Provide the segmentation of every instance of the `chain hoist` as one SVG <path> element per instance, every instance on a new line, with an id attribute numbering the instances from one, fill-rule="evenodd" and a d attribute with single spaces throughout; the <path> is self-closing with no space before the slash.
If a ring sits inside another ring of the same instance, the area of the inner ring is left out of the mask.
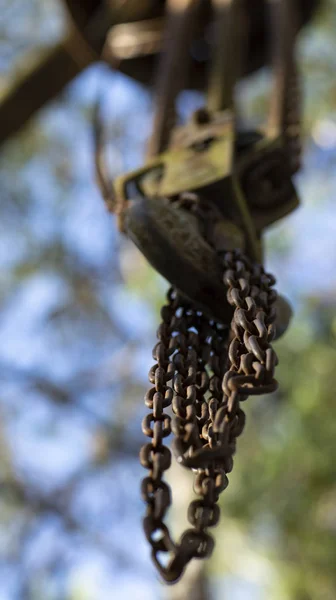
<path id="1" fill-rule="evenodd" d="M 214 39 L 206 107 L 196 112 L 185 126 L 175 126 L 175 100 L 185 81 L 188 70 L 187 44 L 199 10 L 199 0 L 167 0 L 167 47 L 161 59 L 155 127 L 149 147 L 149 157 L 144 167 L 118 178 L 113 185 L 106 180 L 99 131 L 96 157 L 97 173 L 109 209 L 118 215 L 119 227 L 137 246 L 148 260 L 171 284 L 161 318 L 153 353 L 154 364 L 149 373 L 151 387 L 144 400 L 150 412 L 143 419 L 142 430 L 150 440 L 141 450 L 140 461 L 149 472 L 142 482 L 142 495 L 147 507 L 144 523 L 145 534 L 151 546 L 153 560 L 166 582 L 176 582 L 192 558 L 205 558 L 211 556 L 214 542 L 209 530 L 219 522 L 218 498 L 228 484 L 228 475 L 232 469 L 237 440 L 244 428 L 246 417 L 240 405 L 250 396 L 276 391 L 277 382 L 274 376 L 277 358 L 271 342 L 286 330 L 291 312 L 287 302 L 274 291 L 275 279 L 263 269 L 262 234 L 265 228 L 290 212 L 299 204 L 291 178 L 298 169 L 300 160 L 300 99 L 298 79 L 293 53 L 295 38 L 295 18 L 292 0 L 269 0 L 268 9 L 273 81 L 269 117 L 263 127 L 251 130 L 237 115 L 235 96 L 236 84 L 243 71 L 245 29 L 248 25 L 248 14 L 239 0 L 212 0 Z M 173 541 L 164 520 L 171 501 L 171 491 L 163 477 L 171 462 L 171 453 L 164 441 L 173 433 L 172 448 L 178 463 L 195 473 L 194 487 L 197 497 L 189 506 L 188 519 L 191 526 L 177 542 Z"/>

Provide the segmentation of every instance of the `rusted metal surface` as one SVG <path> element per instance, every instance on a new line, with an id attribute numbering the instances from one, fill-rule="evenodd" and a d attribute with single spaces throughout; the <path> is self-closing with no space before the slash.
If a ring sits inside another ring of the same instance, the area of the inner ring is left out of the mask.
<path id="1" fill-rule="evenodd" d="M 268 123 L 258 131 L 252 132 L 237 131 L 235 119 L 234 92 L 237 75 L 236 69 L 232 69 L 230 57 L 234 52 L 236 36 L 233 31 L 226 45 L 226 55 L 221 54 L 223 25 L 228 18 L 233 30 L 241 31 L 240 21 L 249 16 L 240 9 L 240 2 L 232 0 L 228 3 L 216 0 L 215 7 L 221 12 L 217 34 L 214 39 L 215 63 L 210 83 L 208 106 L 213 105 L 217 109 L 198 111 L 186 126 L 175 128 L 172 133 L 170 146 L 166 152 L 158 153 L 141 168 L 116 179 L 116 193 L 121 217 L 131 200 L 127 191 L 134 183 L 142 198 L 174 198 L 186 191 L 199 193 L 204 205 L 214 202 L 224 218 L 230 220 L 243 230 L 247 245 L 246 250 L 256 261 L 262 259 L 260 239 L 263 229 L 290 212 L 298 205 L 298 199 L 290 176 L 298 169 L 300 161 L 299 124 L 300 103 L 299 98 L 299 85 L 294 57 L 294 28 L 288 0 L 283 0 L 275 12 L 272 1 L 270 8 L 275 49 L 272 51 L 274 80 Z M 155 121 L 152 148 L 157 150 L 167 142 L 167 132 L 172 129 L 171 116 L 177 89 L 172 68 L 172 54 L 168 53 L 168 60 L 162 63 L 163 76 L 159 88 L 166 92 L 167 99 L 163 103 L 161 95 L 158 100 L 159 121 Z M 184 6 L 184 16 L 178 16 L 181 23 L 187 23 L 193 3 L 189 1 Z M 221 94 L 217 95 L 212 82 L 220 72 L 225 74 L 224 79 L 219 77 L 220 88 L 226 83 Z M 177 48 L 183 42 L 185 30 L 180 27 Z M 165 229 L 174 238 L 174 228 Z M 135 238 L 141 243 L 138 226 Z M 143 200 L 142 213 L 147 200 Z M 176 247 L 180 238 L 176 235 Z M 182 55 L 183 66 L 186 57 Z M 166 271 L 160 272 L 167 277 Z M 284 40 L 279 44 L 278 39 Z"/>
<path id="2" fill-rule="evenodd" d="M 275 368 L 278 360 L 271 342 L 286 330 L 291 316 L 290 307 L 284 297 L 278 297 L 273 287 L 276 280 L 261 267 L 263 229 L 295 208 L 298 200 L 291 178 L 299 167 L 300 149 L 298 128 L 300 109 L 297 77 L 294 56 L 294 30 L 289 0 L 268 5 L 272 18 L 274 87 L 268 119 L 260 130 L 237 129 L 234 95 L 238 71 L 229 69 L 237 35 L 232 31 L 223 56 L 221 36 L 229 12 L 231 27 L 240 31 L 239 19 L 245 19 L 239 0 L 214 0 L 214 4 L 222 13 L 214 40 L 214 61 L 207 108 L 197 111 L 186 126 L 172 128 L 167 119 L 167 131 L 162 126 L 165 116 L 169 117 L 180 81 L 167 92 L 174 74 L 171 65 L 172 53 L 163 64 L 163 89 L 168 96 L 159 108 L 159 125 L 153 136 L 155 152 L 166 145 L 167 135 L 171 133 L 168 150 L 153 157 L 141 168 L 116 179 L 113 193 L 109 182 L 105 183 L 103 156 L 99 142 L 101 131 L 97 128 L 97 160 L 98 174 L 109 209 L 118 214 L 120 228 L 138 247 L 154 267 L 173 285 L 168 294 L 168 301 L 161 311 L 162 322 L 158 330 L 158 341 L 153 350 L 154 365 L 148 374 L 152 387 L 147 393 L 145 402 L 150 411 L 143 421 L 143 433 L 151 439 L 140 451 L 141 463 L 149 472 L 142 483 L 142 495 L 147 507 L 144 530 L 152 550 L 152 558 L 162 577 L 169 583 L 177 582 L 192 558 L 209 558 L 215 544 L 209 530 L 218 524 L 220 514 L 217 500 L 228 484 L 228 474 L 232 471 L 237 439 L 244 430 L 245 418 L 241 405 L 251 395 L 267 394 L 276 391 Z M 171 454 L 164 441 L 173 433 L 172 447 L 178 464 L 195 473 L 194 489 L 197 495 L 188 508 L 189 527 L 176 543 L 164 521 L 171 503 L 171 490 L 164 480 L 164 473 L 170 468 Z M 186 0 L 184 19 L 192 5 Z M 178 34 L 182 37 L 185 30 L 181 27 Z M 220 90 L 214 85 L 218 77 Z"/>
<path id="3" fill-rule="evenodd" d="M 218 524 L 220 513 L 217 502 L 221 493 L 228 485 L 227 475 L 232 471 L 237 439 L 245 428 L 245 415 L 240 405 L 250 396 L 274 392 L 278 386 L 274 376 L 277 358 L 271 344 L 276 334 L 276 302 L 282 311 L 280 329 L 284 330 L 288 324 L 290 312 L 284 299 L 278 300 L 273 287 L 276 280 L 255 262 L 259 253 L 258 240 L 263 228 L 296 206 L 297 198 L 290 177 L 297 168 L 298 149 L 290 137 L 298 134 L 289 124 L 296 115 L 297 95 L 283 83 L 294 75 L 293 38 L 288 32 L 289 11 L 285 11 L 287 0 L 283 0 L 282 21 L 273 24 L 273 28 L 285 35 L 285 40 L 272 62 L 277 69 L 274 88 L 280 95 L 280 100 L 272 105 L 270 121 L 274 126 L 249 141 L 235 132 L 234 109 L 234 92 L 236 77 L 231 74 L 227 57 L 220 56 L 221 42 L 218 46 L 213 78 L 223 70 L 224 80 L 219 75 L 220 93 L 210 85 L 209 105 L 214 111 L 203 112 L 201 120 L 174 135 L 171 156 L 180 157 L 179 148 L 185 146 L 191 155 L 189 161 L 178 160 L 178 166 L 187 174 L 180 178 L 176 169 L 169 169 L 173 161 L 163 160 L 161 177 L 151 182 L 158 196 L 165 190 L 170 198 L 170 211 L 177 206 L 177 212 L 169 227 L 164 221 L 147 227 L 148 236 L 155 247 L 155 231 L 163 228 L 163 241 L 177 233 L 173 246 L 178 250 L 175 259 L 171 260 L 172 253 L 163 252 L 173 268 L 173 276 L 167 278 L 174 282 L 174 272 L 183 272 L 178 288 L 183 291 L 191 289 L 196 279 L 185 267 L 182 250 L 189 247 L 187 230 L 190 226 L 197 231 L 195 247 L 202 256 L 199 240 L 200 233 L 217 252 L 224 270 L 222 294 L 234 310 L 232 322 L 217 317 L 209 321 L 206 310 L 199 311 L 198 294 L 188 294 L 193 303 L 188 305 L 177 290 L 172 289 L 168 295 L 168 303 L 161 312 L 163 321 L 158 331 L 158 342 L 152 353 L 156 362 L 148 376 L 153 386 L 146 396 L 146 404 L 152 411 L 143 420 L 143 432 L 152 440 L 141 449 L 140 462 L 149 472 L 142 485 L 142 494 L 147 506 L 144 529 L 152 550 L 152 558 L 162 577 L 169 583 L 177 582 L 192 558 L 209 558 L 215 544 L 208 530 Z M 163 440 L 173 432 L 172 447 L 178 463 L 196 473 L 194 488 L 198 497 L 189 504 L 188 517 L 191 527 L 185 531 L 177 543 L 173 540 L 164 520 L 171 501 L 170 489 L 163 480 L 164 473 L 170 466 L 171 456 Z M 218 152 L 226 171 L 219 176 L 208 167 L 207 159 L 216 153 L 216 131 L 200 138 L 199 129 L 208 128 L 213 119 L 219 133 L 221 120 L 218 116 L 226 115 L 223 120 L 228 148 Z M 184 208 L 183 197 L 188 202 L 189 216 L 188 226 L 175 229 Z M 225 7 L 232 19 L 237 3 L 232 0 Z M 204 227 L 198 230 L 191 220 L 192 214 Z M 226 49 L 233 49 L 234 31 Z M 236 248 L 244 247 L 252 260 Z M 143 184 L 143 191 L 150 194 L 150 186 Z M 171 407 L 173 414 L 172 422 L 166 410 Z M 237 245 L 233 251 L 226 252 L 232 243 Z M 201 165 L 196 166 L 200 147 Z M 201 269 L 205 271 L 205 264 L 199 261 Z M 189 193 L 198 190 L 199 197 Z M 211 170 L 212 178 L 206 178 Z"/>
<path id="4" fill-rule="evenodd" d="M 247 12 L 243 10 L 242 3 L 235 0 L 213 0 L 214 16 L 214 39 L 211 60 L 209 83 L 207 97 L 207 105 L 210 112 L 216 113 L 220 111 L 232 110 L 234 106 L 234 93 L 236 81 L 242 76 L 243 68 L 246 63 L 243 59 L 244 52 L 248 37 L 247 18 Z M 233 57 L 229 61 L 228 57 Z"/>
<path id="5" fill-rule="evenodd" d="M 228 302 L 234 307 L 234 314 L 230 329 L 216 325 L 183 303 L 176 291 L 170 290 L 167 304 L 161 311 L 162 322 L 158 331 L 158 342 L 153 349 L 154 366 L 150 369 L 149 380 L 153 386 L 146 395 L 146 404 L 151 412 L 143 419 L 143 432 L 152 440 L 142 448 L 140 455 L 141 464 L 150 471 L 142 484 L 142 494 L 148 508 L 144 522 L 145 534 L 152 548 L 152 557 L 162 577 L 170 583 L 178 580 L 189 561 L 195 558 L 208 558 L 212 554 L 214 543 L 208 529 L 217 525 L 220 513 L 217 501 L 228 484 L 227 474 L 232 471 L 237 439 L 244 429 L 245 415 L 240 405 L 251 395 L 270 393 L 278 387 L 273 373 L 278 360 L 271 344 L 275 334 L 275 316 L 274 303 L 277 296 L 273 290 L 274 278 L 266 273 L 260 265 L 255 265 L 238 252 L 224 254 L 222 261 L 224 271 L 223 282 L 227 289 Z M 191 526 L 182 536 L 178 544 L 173 541 L 164 519 L 171 502 L 170 488 L 163 480 L 163 474 L 170 467 L 171 455 L 163 441 L 173 431 L 173 449 L 179 464 L 196 471 L 194 489 L 198 496 L 189 506 L 188 519 Z M 166 411 L 172 406 L 173 421 Z"/>
<path id="6" fill-rule="evenodd" d="M 287 153 L 290 157 L 292 174 L 300 168 L 301 148 L 301 91 L 300 80 L 295 59 L 295 45 L 297 25 L 299 17 L 297 9 L 291 0 L 284 0 L 280 2 L 270 2 L 270 19 L 272 35 L 270 35 L 270 42 L 273 70 L 273 75 L 275 82 L 271 98 L 269 118 L 267 129 L 267 138 L 276 138 L 283 135 Z"/>
<path id="7" fill-rule="evenodd" d="M 163 44 L 161 58 L 158 66 L 155 103 L 156 109 L 154 120 L 153 134 L 150 138 L 148 152 L 149 157 L 162 153 L 169 145 L 171 131 L 175 124 L 176 118 L 175 108 L 177 95 L 185 87 L 188 74 L 190 48 L 200 5 L 200 0 L 166 0 L 166 14 Z"/>

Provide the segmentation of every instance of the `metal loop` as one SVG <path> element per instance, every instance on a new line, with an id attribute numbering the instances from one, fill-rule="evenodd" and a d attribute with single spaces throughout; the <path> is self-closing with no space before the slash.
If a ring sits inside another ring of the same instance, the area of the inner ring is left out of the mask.
<path id="1" fill-rule="evenodd" d="M 188 509 L 188 519 L 191 525 L 195 527 L 199 530 L 203 528 L 213 527 L 217 525 L 219 520 L 220 514 L 220 509 L 217 504 L 213 504 L 211 507 L 206 505 L 203 500 L 196 500 L 191 502 Z"/>
<path id="2" fill-rule="evenodd" d="M 191 558 L 197 558 L 202 559 L 210 557 L 213 551 L 214 547 L 214 541 L 210 534 L 203 532 L 198 532 L 192 529 L 188 529 L 190 530 L 186 530 L 182 536 L 180 543 L 180 551 Z"/>
<path id="3" fill-rule="evenodd" d="M 164 481 L 156 481 L 149 477 L 143 479 L 141 486 L 141 492 L 143 500 L 147 503 L 147 505 L 153 508 L 153 518 L 157 521 L 163 518 L 171 502 L 171 492 L 169 487 Z"/>
<path id="4" fill-rule="evenodd" d="M 149 413 L 143 418 L 142 425 L 142 430 L 145 435 L 149 437 L 153 438 L 154 434 L 154 428 L 151 427 L 152 423 L 160 423 L 162 427 L 161 432 L 162 437 L 166 437 L 170 435 L 171 429 L 170 423 L 171 421 L 171 417 L 163 412 L 160 418 L 155 417 L 153 413 Z"/>
<path id="5" fill-rule="evenodd" d="M 143 521 L 143 526 L 145 534 L 147 539 L 151 545 L 154 552 L 170 552 L 175 550 L 175 546 L 172 541 L 169 532 L 168 527 L 163 523 L 159 520 L 154 519 L 152 516 L 146 516 Z"/>

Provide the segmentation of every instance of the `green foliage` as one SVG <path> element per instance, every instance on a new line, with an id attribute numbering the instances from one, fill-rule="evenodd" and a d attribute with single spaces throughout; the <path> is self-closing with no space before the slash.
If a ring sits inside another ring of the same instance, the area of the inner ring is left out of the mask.
<path id="1" fill-rule="evenodd" d="M 238 443 L 238 451 L 229 487 L 222 500 L 223 522 L 217 533 L 218 546 L 210 571 L 217 576 L 228 573 L 258 585 L 260 597 L 275 600 L 336 600 L 336 422 L 334 415 L 336 380 L 336 306 L 334 298 L 329 302 L 321 300 L 321 292 L 316 288 L 316 297 L 302 298 L 301 307 L 288 333 L 276 346 L 280 361 L 277 376 L 280 383 L 279 392 L 271 397 L 250 399 L 246 404 L 247 428 Z M 44 203 L 51 211 L 50 220 L 59 224 L 67 213 L 76 178 L 72 169 L 75 159 L 69 143 L 33 124 L 8 147 L 0 163 L 2 182 L 1 213 L 3 228 L 13 228 L 16 242 L 26 243 L 25 253 L 1 275 L 1 298 L 4 306 L 24 283 L 40 272 L 56 272 L 70 291 L 48 314 L 43 325 L 44 330 L 54 326 L 58 333 L 77 343 L 86 337 L 95 342 L 97 349 L 107 338 L 120 347 L 126 341 L 115 316 L 106 307 L 105 287 L 110 284 L 110 296 L 120 285 L 119 277 L 109 278 L 110 261 L 97 270 L 79 260 L 75 250 L 67 246 L 58 228 L 50 239 L 37 240 L 30 213 L 34 202 L 25 170 L 30 161 L 38 160 L 49 177 L 49 194 Z M 91 385 L 93 380 L 111 376 L 114 407 L 107 407 L 107 423 L 100 420 L 92 440 L 92 469 L 119 458 L 113 454 L 120 444 L 134 456 L 139 443 L 126 435 L 129 416 L 139 410 L 144 389 L 130 369 L 134 353 L 143 350 L 139 338 L 120 351 L 121 359 L 112 352 L 108 364 L 100 362 L 85 374 L 84 387 Z M 308 28 L 302 36 L 299 50 L 306 91 L 305 132 L 309 135 L 318 119 L 333 118 L 336 108 L 335 56 L 336 0 L 326 0 L 314 26 Z M 1 469 L 1 525 L 9 540 L 6 550 L 13 561 L 19 554 L 21 529 L 28 529 L 36 511 L 60 513 L 69 529 L 82 528 L 66 514 L 67 501 L 60 506 L 50 501 L 29 504 L 34 495 L 25 496 L 23 487 L 12 470 L 11 440 L 1 431 L 2 464 Z M 126 242 L 120 245 L 120 271 L 127 301 L 142 300 L 157 318 L 167 285 L 147 264 L 137 251 Z M 26 374 L 17 373 L 22 385 L 16 393 L 25 394 L 28 386 L 43 394 L 49 403 L 67 410 L 76 403 L 85 416 L 90 416 L 90 410 L 78 400 L 83 392 L 83 374 L 81 370 L 76 379 L 58 385 L 33 374 L 25 380 Z M 251 90 L 242 101 L 254 122 L 264 115 L 268 82 L 264 75 L 257 75 L 251 83 Z M 289 261 L 296 236 L 295 228 L 283 224 L 272 240 L 272 247 L 279 260 Z M 43 572 L 29 583 L 30 598 L 61 598 L 50 589 L 52 575 Z M 320 181 L 309 188 L 317 210 L 330 191 L 328 182 Z M 80 575 L 72 587 L 69 600 L 86 600 L 89 596 Z M 88 120 L 81 126 L 90 128 L 90 111 L 84 106 L 75 108 Z M 115 122 L 115 136 L 122 137 L 124 123 Z M 22 3 L 6 1 L 6 10 L 11 12 L 11 7 Z M 131 477 L 132 495 L 137 487 L 136 477 Z M 6 400 L 6 390 L 1 390 L 1 402 Z M 19 54 L 14 47 L 13 64 Z M 43 2 L 33 3 L 42 10 Z M 92 598 L 99 598 L 93 589 Z M 147 327 L 154 335 L 154 327 Z M 109 410 L 116 420 L 110 419 Z"/>
<path id="2" fill-rule="evenodd" d="M 234 519 L 240 535 L 239 522 L 243 527 L 246 545 L 252 544 L 260 563 L 267 557 L 272 561 L 275 572 L 267 586 L 270 597 L 283 600 L 318 599 L 332 600 L 336 594 L 336 507 L 336 423 L 334 417 L 334 392 L 336 385 L 335 305 L 324 306 L 322 302 L 296 319 L 296 323 L 277 346 L 280 362 L 277 374 L 280 384 L 280 392 L 272 397 L 251 401 L 247 409 L 248 421 L 246 432 L 239 442 L 234 471 L 230 478 L 231 484 L 222 504 L 226 518 Z M 218 552 L 216 558 L 216 571 L 226 567 L 235 571 L 235 562 Z M 226 534 L 226 520 L 217 537 L 223 537 L 226 548 L 230 549 L 230 540 Z M 233 529 L 231 535 L 234 548 L 238 530 Z M 266 581 L 260 580 L 260 584 L 263 589 Z"/>

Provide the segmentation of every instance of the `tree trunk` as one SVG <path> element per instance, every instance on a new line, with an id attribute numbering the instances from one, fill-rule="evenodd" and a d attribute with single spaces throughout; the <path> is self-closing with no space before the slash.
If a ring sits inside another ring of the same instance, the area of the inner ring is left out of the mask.
<path id="1" fill-rule="evenodd" d="M 180 581 L 176 584 L 165 588 L 164 596 L 165 600 L 211 600 L 211 596 L 207 572 L 207 561 L 196 560 L 192 560 L 182 577 Z M 191 500 L 195 498 L 193 490 L 193 476 L 189 471 L 179 466 L 173 460 L 169 478 L 169 482 L 172 487 L 173 506 L 171 512 L 171 521 L 174 528 L 174 533 L 177 532 L 179 536 L 185 529 L 190 527 L 186 518 L 188 506 Z"/>

